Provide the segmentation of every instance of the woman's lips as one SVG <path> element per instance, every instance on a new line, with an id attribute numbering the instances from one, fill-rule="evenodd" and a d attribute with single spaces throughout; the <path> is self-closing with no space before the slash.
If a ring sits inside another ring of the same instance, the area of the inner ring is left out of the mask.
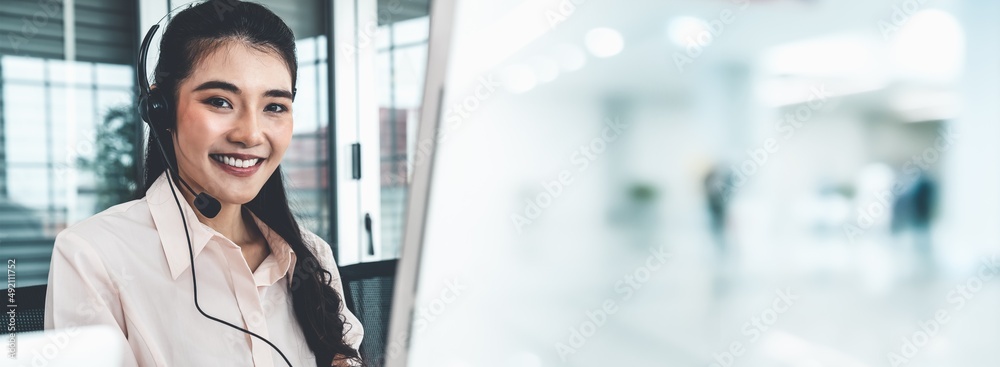
<path id="1" fill-rule="evenodd" d="M 219 161 L 219 160 L 212 158 L 209 159 L 218 167 L 225 172 L 234 176 L 241 177 L 248 177 L 256 173 L 262 164 L 265 159 L 260 159 L 253 165 L 244 168 L 242 167 L 236 167 Z"/>

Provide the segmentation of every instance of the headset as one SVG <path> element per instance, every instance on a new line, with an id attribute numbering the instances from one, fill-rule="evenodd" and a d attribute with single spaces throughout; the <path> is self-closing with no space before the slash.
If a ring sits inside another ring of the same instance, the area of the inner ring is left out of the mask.
<path id="1" fill-rule="evenodd" d="M 171 164 L 167 156 L 158 132 L 166 130 L 168 119 L 172 115 L 169 96 L 160 88 L 151 89 L 146 78 L 146 57 L 150 43 L 160 24 L 158 24 L 151 27 L 144 38 L 139 51 L 136 70 L 137 80 L 140 90 L 140 95 L 138 101 L 138 113 L 142 120 L 148 124 L 153 138 L 161 153 L 161 157 L 165 166 L 169 185 L 181 217 L 189 249 L 193 287 L 194 303 L 198 311 L 205 317 L 250 335 L 266 343 L 279 353 L 289 367 L 293 366 L 283 352 L 270 341 L 252 332 L 207 314 L 200 307 L 198 300 L 193 251 L 191 238 L 181 204 L 176 193 L 171 175 L 175 175 L 185 188 L 195 196 L 194 205 L 201 214 L 209 218 L 214 218 L 220 211 L 221 205 L 218 200 L 204 192 L 196 194 L 192 188 L 183 180 Z"/>

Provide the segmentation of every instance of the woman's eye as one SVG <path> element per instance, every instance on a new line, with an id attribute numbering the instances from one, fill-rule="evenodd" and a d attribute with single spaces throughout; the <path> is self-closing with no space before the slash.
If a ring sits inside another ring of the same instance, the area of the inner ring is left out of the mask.
<path id="1" fill-rule="evenodd" d="M 210 98 L 205 102 L 212 106 L 218 108 L 232 108 L 231 104 L 227 101 L 225 99 L 214 97 L 215 98 Z"/>
<path id="2" fill-rule="evenodd" d="M 278 113 L 285 112 L 287 111 L 287 107 L 283 105 L 279 104 L 269 104 L 265 109 L 265 111 L 270 112 L 274 112 Z"/>

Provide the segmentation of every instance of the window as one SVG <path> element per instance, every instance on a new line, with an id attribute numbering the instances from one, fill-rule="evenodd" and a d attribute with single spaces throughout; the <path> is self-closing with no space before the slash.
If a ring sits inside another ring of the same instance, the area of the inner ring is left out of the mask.
<path id="1" fill-rule="evenodd" d="M 293 110 L 295 124 L 293 138 L 282 162 L 282 168 L 288 182 L 287 189 L 293 212 L 300 223 L 330 242 L 330 215 L 328 195 L 329 190 L 327 149 L 329 145 L 328 132 L 329 127 L 326 37 L 316 36 L 297 41 L 298 62 L 297 93 Z"/>
<path id="2" fill-rule="evenodd" d="M 46 283 L 53 241 L 57 233 L 68 226 L 130 196 L 138 179 L 134 145 L 139 130 L 134 123 L 133 67 L 134 47 L 130 34 L 134 33 L 135 3 L 123 0 L 78 0 L 73 3 L 72 18 L 64 18 L 64 2 L 51 0 L 30 1 L 0 0 L 0 22 L 4 41 L 0 43 L 0 258 L 17 260 L 17 287 Z M 109 169 L 117 170 L 118 175 L 107 175 Z"/>
<path id="3" fill-rule="evenodd" d="M 343 153 L 337 163 L 347 168 L 338 171 L 338 215 L 341 264 L 385 260 L 399 257 L 403 231 L 406 196 L 415 147 L 417 120 L 422 98 L 429 27 L 428 1 L 405 1 L 360 0 L 353 2 L 334 2 L 335 59 L 337 122 L 337 150 Z"/>
<path id="4" fill-rule="evenodd" d="M 384 258 L 397 258 L 402 245 L 403 223 L 406 201 L 406 192 L 412 159 L 426 63 L 429 18 L 425 16 L 384 25 L 380 28 L 376 61 L 379 92 L 379 124 L 381 215 L 382 253 Z"/>

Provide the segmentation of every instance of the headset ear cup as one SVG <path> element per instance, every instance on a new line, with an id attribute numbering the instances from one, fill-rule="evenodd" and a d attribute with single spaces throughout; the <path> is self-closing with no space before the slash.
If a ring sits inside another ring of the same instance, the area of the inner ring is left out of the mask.
<path id="1" fill-rule="evenodd" d="M 167 100 L 159 90 L 154 89 L 149 92 L 148 97 L 144 100 L 145 106 L 144 110 L 146 111 L 151 127 L 155 128 L 159 131 L 167 130 L 170 126 L 170 116 L 169 111 L 170 109 Z"/>
<path id="2" fill-rule="evenodd" d="M 148 124 L 149 124 L 152 129 L 154 126 L 151 121 L 148 111 L 147 95 L 140 95 L 138 100 L 137 111 L 141 119 Z"/>

